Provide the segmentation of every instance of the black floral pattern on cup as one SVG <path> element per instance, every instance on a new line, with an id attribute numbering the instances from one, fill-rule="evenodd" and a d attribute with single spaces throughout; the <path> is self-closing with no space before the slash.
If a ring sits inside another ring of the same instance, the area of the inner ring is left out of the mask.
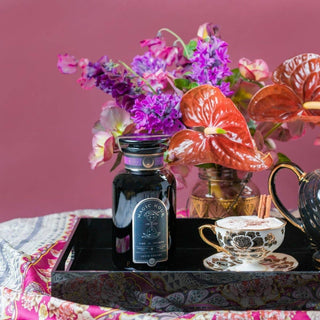
<path id="1" fill-rule="evenodd" d="M 227 231 L 223 237 L 222 234 L 218 233 L 217 238 L 227 247 L 234 247 L 238 249 L 243 249 L 263 247 L 263 246 L 270 247 L 277 244 L 276 237 L 271 233 L 267 234 L 264 239 L 259 231 L 249 231 L 231 232 Z"/>
<path id="2" fill-rule="evenodd" d="M 268 247 L 272 247 L 270 246 L 277 244 L 277 241 L 275 237 L 272 233 L 268 233 L 270 234 L 267 234 L 264 240 L 265 241 L 265 245 Z"/>

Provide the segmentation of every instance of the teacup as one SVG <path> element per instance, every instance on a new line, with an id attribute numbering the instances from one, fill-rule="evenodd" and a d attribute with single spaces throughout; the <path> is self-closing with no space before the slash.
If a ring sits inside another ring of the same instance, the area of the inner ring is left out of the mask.
<path id="1" fill-rule="evenodd" d="M 202 240 L 220 252 L 224 252 L 229 255 L 233 256 L 239 263 L 237 270 L 256 271 L 265 269 L 258 262 L 263 259 L 278 248 L 282 243 L 284 239 L 286 221 L 272 217 L 262 219 L 255 216 L 231 216 L 215 221 L 215 224 L 206 224 L 199 227 L 199 232 Z M 204 234 L 204 229 L 209 229 L 216 235 L 219 245 L 209 240 Z"/>

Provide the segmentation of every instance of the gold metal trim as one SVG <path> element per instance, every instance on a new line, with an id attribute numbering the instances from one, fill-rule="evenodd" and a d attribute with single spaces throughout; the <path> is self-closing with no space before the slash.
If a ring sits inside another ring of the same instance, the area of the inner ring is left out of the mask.
<path id="1" fill-rule="evenodd" d="M 271 181 L 275 175 L 280 169 L 285 168 L 290 170 L 294 172 L 298 178 L 299 182 L 303 180 L 305 178 L 306 174 L 305 172 L 301 173 L 299 169 L 294 165 L 290 163 L 282 163 L 277 166 L 270 174 L 268 181 L 268 187 L 270 195 L 272 195 L 272 201 L 275 206 L 278 210 L 281 215 L 293 225 L 297 228 L 301 230 L 302 232 L 306 233 L 305 229 L 300 225 L 293 220 L 291 216 L 291 214 L 289 211 L 289 216 L 283 213 L 279 206 L 277 205 L 273 199 L 273 190 L 271 185 Z"/>
<path id="2" fill-rule="evenodd" d="M 259 196 L 250 197 L 246 198 L 240 198 L 234 203 L 235 199 L 226 199 L 204 198 L 191 195 L 189 199 L 190 203 L 190 217 L 195 217 L 217 219 L 226 217 L 231 216 L 240 215 L 249 216 L 253 215 L 258 206 L 259 200 Z M 230 206 L 232 207 L 230 211 Z"/>
<path id="3" fill-rule="evenodd" d="M 202 240 L 206 243 L 214 248 L 219 252 L 224 252 L 228 254 L 229 255 L 231 255 L 231 253 L 226 249 L 218 245 L 207 239 L 204 235 L 203 231 L 204 229 L 208 229 L 212 231 L 215 235 L 216 234 L 215 229 L 215 225 L 210 224 L 206 224 L 199 227 L 198 228 L 199 233 Z"/>

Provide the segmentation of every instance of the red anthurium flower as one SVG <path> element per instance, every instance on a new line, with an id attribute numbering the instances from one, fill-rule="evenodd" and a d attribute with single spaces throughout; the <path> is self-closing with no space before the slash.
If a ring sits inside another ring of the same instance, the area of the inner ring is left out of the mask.
<path id="1" fill-rule="evenodd" d="M 243 116 L 230 99 L 225 97 L 219 89 L 210 85 L 203 85 L 188 91 L 182 98 L 180 103 L 180 107 L 183 123 L 188 127 L 194 128 L 182 130 L 176 133 L 171 139 L 168 151 L 169 161 L 173 164 L 197 165 L 207 163 L 215 163 L 238 170 L 247 171 L 258 171 L 266 169 L 272 165 L 272 158 L 270 154 L 266 155 L 258 151 L 251 136 L 246 122 Z"/>
<path id="2" fill-rule="evenodd" d="M 320 124 L 320 56 L 316 54 L 307 53 L 309 54 L 302 54 L 287 60 L 278 67 L 273 73 L 272 79 L 274 83 L 259 90 L 251 100 L 248 107 L 248 111 L 251 118 L 258 121 L 286 122 L 299 120 L 316 124 Z"/>

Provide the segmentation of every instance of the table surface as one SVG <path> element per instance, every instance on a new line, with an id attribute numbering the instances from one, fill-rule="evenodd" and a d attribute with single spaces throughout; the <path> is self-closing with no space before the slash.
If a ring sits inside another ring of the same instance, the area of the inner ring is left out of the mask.
<path id="1" fill-rule="evenodd" d="M 271 319 L 320 319 L 320 311 L 266 310 L 230 311 L 229 310 L 197 311 L 186 313 L 173 310 L 164 313 L 140 313 L 93 305 L 85 305 L 59 299 L 51 296 L 51 271 L 65 244 L 76 222 L 79 217 L 110 217 L 112 209 L 100 210 L 91 210 L 87 209 L 48 215 L 39 217 L 15 219 L 0 223 L 0 288 L 1 292 L 0 303 L 0 311 L 1 319 L 63 319 L 67 320 L 74 319 L 88 320 L 95 319 L 164 319 L 168 320 L 175 319 Z M 161 297 L 162 303 L 164 298 L 168 300 L 179 298 L 178 297 Z M 158 297 L 152 297 L 151 303 L 157 303 Z"/>

